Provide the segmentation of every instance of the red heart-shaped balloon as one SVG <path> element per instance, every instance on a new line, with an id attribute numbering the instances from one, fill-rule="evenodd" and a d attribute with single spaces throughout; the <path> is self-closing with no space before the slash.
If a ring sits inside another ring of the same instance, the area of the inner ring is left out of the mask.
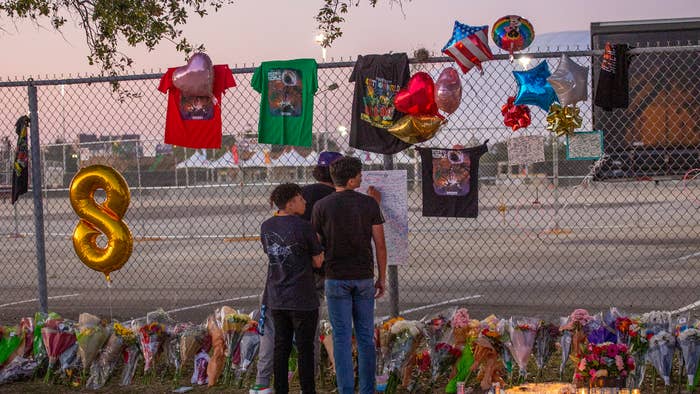
<path id="1" fill-rule="evenodd" d="M 430 75 L 424 72 L 418 72 L 411 77 L 406 88 L 400 90 L 396 95 L 394 104 L 396 109 L 401 112 L 412 115 L 438 115 L 438 108 L 435 99 L 435 86 L 433 80 Z"/>

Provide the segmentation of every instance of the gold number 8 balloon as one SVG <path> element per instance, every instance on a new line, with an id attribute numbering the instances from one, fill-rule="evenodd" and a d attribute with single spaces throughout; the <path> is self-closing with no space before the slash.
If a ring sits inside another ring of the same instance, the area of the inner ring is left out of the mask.
<path id="1" fill-rule="evenodd" d="M 81 169 L 72 180 L 70 187 L 70 199 L 72 207 L 80 219 L 73 233 L 72 240 L 77 255 L 84 265 L 92 269 L 104 273 L 108 282 L 111 282 L 110 273 L 119 269 L 124 265 L 132 254 L 133 246 L 133 237 L 127 225 L 122 219 L 127 210 L 130 200 L 130 194 L 128 186 L 122 175 L 113 168 L 102 165 L 93 165 Z M 98 203 L 95 199 L 95 192 L 99 189 L 104 189 L 106 197 L 103 203 Z M 97 244 L 97 238 L 103 234 L 107 237 L 107 245 L 103 248 Z"/>

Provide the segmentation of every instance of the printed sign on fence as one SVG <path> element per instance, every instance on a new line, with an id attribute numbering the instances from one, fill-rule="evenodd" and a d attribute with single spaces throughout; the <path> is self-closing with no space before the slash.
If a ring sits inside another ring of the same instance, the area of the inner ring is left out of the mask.
<path id="1" fill-rule="evenodd" d="M 407 189 L 407 175 L 405 170 L 392 170 L 388 171 L 362 171 L 362 186 L 357 190 L 365 194 L 368 187 L 373 185 L 381 194 L 381 211 L 385 219 L 384 228 L 387 251 L 387 262 L 391 265 L 398 265 L 407 264 L 409 255 L 408 234 Z"/>
<path id="2" fill-rule="evenodd" d="M 604 144 L 603 135 L 603 131 L 584 131 L 580 132 L 576 132 L 566 137 L 567 141 L 567 160 L 597 160 L 602 156 Z"/>
<path id="3" fill-rule="evenodd" d="M 544 150 L 544 142 L 545 138 L 542 136 L 523 136 L 519 137 L 510 138 L 507 143 L 508 151 L 508 160 L 510 165 L 527 165 L 545 161 Z"/>

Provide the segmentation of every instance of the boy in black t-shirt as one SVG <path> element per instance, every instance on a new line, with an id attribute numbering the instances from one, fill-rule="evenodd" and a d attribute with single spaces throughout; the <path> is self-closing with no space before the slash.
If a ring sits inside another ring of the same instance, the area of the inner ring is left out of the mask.
<path id="1" fill-rule="evenodd" d="M 323 262 L 323 252 L 317 236 L 310 223 L 299 217 L 305 212 L 305 201 L 301 193 L 301 188 L 295 184 L 283 184 L 276 187 L 271 194 L 270 200 L 279 209 L 275 215 L 261 224 L 261 240 L 263 248 L 269 259 L 266 288 L 263 303 L 269 307 L 275 324 L 274 362 L 273 363 L 275 392 L 283 394 L 288 392 L 288 361 L 294 337 L 299 354 L 299 370 L 302 393 L 315 393 L 314 368 L 314 350 L 315 332 L 318 320 L 319 301 L 315 291 L 312 267 L 320 268 Z"/>

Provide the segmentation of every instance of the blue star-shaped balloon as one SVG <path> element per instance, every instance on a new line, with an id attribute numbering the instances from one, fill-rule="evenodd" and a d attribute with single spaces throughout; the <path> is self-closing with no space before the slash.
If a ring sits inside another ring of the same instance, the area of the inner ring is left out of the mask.
<path id="1" fill-rule="evenodd" d="M 538 66 L 526 71 L 512 71 L 518 85 L 518 91 L 515 100 L 515 105 L 525 104 L 529 104 L 538 106 L 548 112 L 551 104 L 558 100 L 553 88 L 547 80 L 551 74 L 546 61 L 542 61 Z"/>

